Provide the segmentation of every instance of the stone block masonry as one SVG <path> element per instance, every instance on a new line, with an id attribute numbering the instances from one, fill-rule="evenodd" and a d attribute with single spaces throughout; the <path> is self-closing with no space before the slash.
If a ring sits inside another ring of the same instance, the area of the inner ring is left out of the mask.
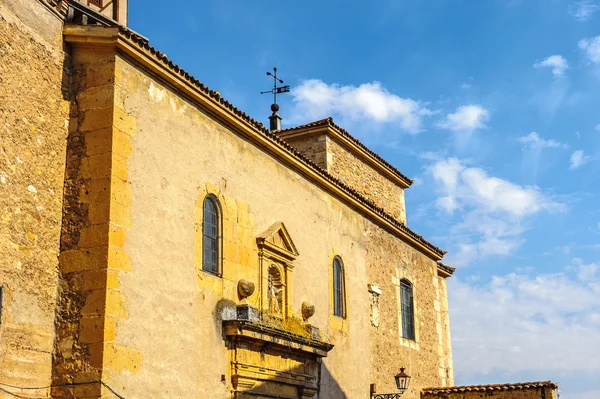
<path id="1" fill-rule="evenodd" d="M 69 78 L 69 69 L 65 65 L 65 56 L 62 46 L 62 21 L 44 5 L 36 1 L 2 0 L 0 4 L 0 284 L 3 288 L 3 300 L 0 327 L 0 383 L 28 387 L 48 387 L 51 381 L 54 334 L 54 311 L 57 299 L 59 241 L 65 161 L 65 146 L 67 131 L 69 104 L 65 99 Z M 48 389 L 28 390 L 28 395 L 42 397 L 47 395 Z"/>
<path id="2" fill-rule="evenodd" d="M 124 248 L 127 232 L 132 226 L 130 211 L 132 191 L 128 178 L 127 164 L 131 149 L 131 139 L 138 132 L 137 122 L 115 104 L 115 52 L 92 50 L 85 46 L 74 46 L 72 51 L 75 80 L 68 142 L 65 190 L 65 210 L 63 220 L 60 265 L 62 279 L 60 289 L 61 296 L 57 316 L 57 350 L 55 354 L 53 382 L 57 388 L 53 389 L 53 397 L 69 397 L 72 389 L 63 385 L 82 384 L 73 389 L 86 390 L 75 395 L 79 397 L 101 397 L 103 388 L 99 381 L 104 381 L 111 372 L 138 373 L 142 360 L 142 354 L 134 348 L 120 346 L 115 343 L 119 322 L 129 318 L 127 299 L 120 291 L 120 274 L 131 272 L 133 266 Z"/>

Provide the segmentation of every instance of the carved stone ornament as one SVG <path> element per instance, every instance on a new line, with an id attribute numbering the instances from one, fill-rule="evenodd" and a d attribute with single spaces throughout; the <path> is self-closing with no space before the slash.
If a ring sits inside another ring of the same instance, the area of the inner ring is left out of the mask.
<path id="1" fill-rule="evenodd" d="M 315 306 L 312 304 L 308 302 L 303 302 L 301 312 L 302 312 L 303 320 L 306 321 L 315 314 Z"/>
<path id="2" fill-rule="evenodd" d="M 245 299 L 253 294 L 255 290 L 255 284 L 252 282 L 248 280 L 242 279 L 240 279 L 238 283 L 238 293 L 241 299 Z"/>

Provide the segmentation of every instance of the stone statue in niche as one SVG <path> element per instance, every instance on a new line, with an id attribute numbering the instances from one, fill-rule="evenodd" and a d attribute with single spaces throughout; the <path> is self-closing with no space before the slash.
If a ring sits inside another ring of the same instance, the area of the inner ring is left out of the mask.
<path id="1" fill-rule="evenodd" d="M 269 269 L 268 286 L 268 295 L 269 313 L 280 316 L 282 315 L 283 305 L 283 293 L 284 289 L 282 281 L 281 274 L 279 270 L 275 265 L 271 265 Z"/>

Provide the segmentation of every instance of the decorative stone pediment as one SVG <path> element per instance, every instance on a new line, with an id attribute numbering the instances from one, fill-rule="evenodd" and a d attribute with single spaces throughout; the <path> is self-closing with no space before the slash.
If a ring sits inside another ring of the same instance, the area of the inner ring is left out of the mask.
<path id="1" fill-rule="evenodd" d="M 290 263 L 297 258 L 299 254 L 283 222 L 277 222 L 270 227 L 267 231 L 257 237 L 257 244 L 262 253 L 266 253 L 275 258 L 285 263 Z"/>
<path id="2" fill-rule="evenodd" d="M 259 307 L 261 311 L 268 312 L 270 315 L 284 319 L 292 315 L 292 303 L 291 305 L 293 283 L 292 272 L 294 267 L 293 262 L 299 254 L 285 226 L 282 222 L 277 222 L 261 235 L 257 236 L 257 243 L 259 255 L 260 275 L 259 288 L 260 302 Z"/>

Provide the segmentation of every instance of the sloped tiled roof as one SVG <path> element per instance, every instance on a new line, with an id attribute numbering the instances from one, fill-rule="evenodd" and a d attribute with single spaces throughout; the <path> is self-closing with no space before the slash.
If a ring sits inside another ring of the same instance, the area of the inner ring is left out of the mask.
<path id="1" fill-rule="evenodd" d="M 349 140 L 359 147 L 374 158 L 392 172 L 409 186 L 413 183 L 413 180 L 404 175 L 396 168 L 375 152 L 371 150 L 360 141 L 349 133 L 348 131 L 335 124 L 332 117 L 327 118 L 305 124 L 276 131 L 277 134 L 285 133 L 313 127 L 318 127 L 329 126 L 337 130 L 341 135 Z"/>
<path id="2" fill-rule="evenodd" d="M 95 29 L 118 29 L 120 36 L 144 51 L 163 66 L 179 76 L 217 104 L 225 111 L 234 115 L 239 119 L 243 121 L 253 129 L 302 162 L 325 179 L 365 206 L 392 225 L 439 257 L 443 257 L 446 252 L 434 245 L 399 221 L 369 200 L 352 188 L 333 176 L 300 153 L 296 149 L 272 132 L 264 127 L 264 125 L 237 108 L 230 102 L 222 98 L 218 91 L 212 90 L 169 59 L 166 54 L 159 51 L 150 45 L 147 39 L 120 25 L 115 27 L 89 27 Z M 78 24 L 65 25 L 65 28 Z"/>
<path id="3" fill-rule="evenodd" d="M 541 381 L 539 382 L 524 382 L 501 384 L 482 385 L 460 386 L 437 388 L 424 388 L 422 391 L 424 397 L 440 394 L 471 392 L 481 392 L 512 391 L 544 388 L 559 389 L 558 385 L 550 381 Z"/>

